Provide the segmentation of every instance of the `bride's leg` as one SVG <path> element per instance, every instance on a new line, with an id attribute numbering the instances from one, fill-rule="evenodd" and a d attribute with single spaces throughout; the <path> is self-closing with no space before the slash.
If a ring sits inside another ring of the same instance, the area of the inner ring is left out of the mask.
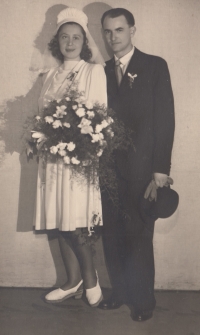
<path id="1" fill-rule="evenodd" d="M 67 290 L 72 288 L 76 286 L 81 280 L 82 279 L 81 272 L 78 259 L 77 258 L 75 253 L 74 252 L 71 242 L 71 232 L 59 232 L 59 236 L 58 239 L 62 257 L 65 267 L 67 275 L 67 282 L 61 287 L 63 290 Z"/>
<path id="2" fill-rule="evenodd" d="M 86 228 L 79 228 L 72 232 L 71 233 L 71 237 L 72 245 L 73 247 L 79 262 L 80 267 L 85 289 L 89 289 L 95 287 L 97 283 L 97 277 L 93 261 L 93 259 L 91 247 L 88 235 L 88 229 Z"/>
<path id="3" fill-rule="evenodd" d="M 73 250 L 71 243 L 71 236 L 69 232 L 59 232 L 59 236 L 58 238 L 61 252 L 64 264 L 66 269 L 67 275 L 67 282 L 60 288 L 54 290 L 49 293 L 45 297 L 45 301 L 49 303 L 58 303 L 63 301 L 73 296 L 77 299 L 81 298 L 83 291 L 83 281 L 81 276 L 81 272 L 78 260 Z"/>
<path id="4" fill-rule="evenodd" d="M 102 292 L 99 283 L 96 271 L 95 270 L 93 262 L 92 252 L 88 235 L 88 231 L 87 228 L 80 228 L 72 233 L 72 244 L 76 253 L 80 266 L 85 290 L 86 288 L 86 297 L 89 303 L 93 307 L 97 307 L 103 298 Z"/>

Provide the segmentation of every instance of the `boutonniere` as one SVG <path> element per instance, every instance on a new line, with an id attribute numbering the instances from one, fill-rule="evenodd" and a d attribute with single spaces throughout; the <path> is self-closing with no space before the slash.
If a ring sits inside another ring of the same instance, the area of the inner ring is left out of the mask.
<path id="1" fill-rule="evenodd" d="M 68 80 L 73 81 L 78 73 L 78 71 L 73 71 L 75 72 L 70 72 L 68 76 L 67 77 Z"/>
<path id="2" fill-rule="evenodd" d="M 129 85 L 131 89 L 132 87 L 132 86 L 136 77 L 137 77 L 137 74 L 133 74 L 129 73 L 128 74 L 129 79 L 128 77 L 129 81 Z"/>

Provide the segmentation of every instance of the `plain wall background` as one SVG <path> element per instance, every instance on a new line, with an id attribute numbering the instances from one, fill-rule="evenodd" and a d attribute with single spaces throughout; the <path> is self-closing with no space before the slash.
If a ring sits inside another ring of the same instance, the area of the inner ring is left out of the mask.
<path id="1" fill-rule="evenodd" d="M 0 35 L 1 45 L 0 62 L 1 66 L 0 97 L 2 121 L 5 119 L 2 113 L 6 111 L 5 129 L 3 135 L 5 143 L 5 156 L 0 168 L 0 286 L 11 286 L 49 287 L 63 283 L 66 278 L 56 239 L 52 236 L 47 237 L 45 233 L 35 234 L 32 229 L 32 220 L 37 164 L 33 161 L 27 162 L 26 155 L 21 153 L 22 147 L 20 136 L 23 123 L 26 117 L 36 108 L 40 85 L 38 79 L 29 70 L 33 50 L 44 50 L 46 44 L 49 40 L 54 29 L 56 16 L 65 6 L 74 6 L 83 10 L 88 13 L 91 31 L 105 58 L 109 58 L 101 36 L 99 21 L 102 13 L 110 7 L 124 7 L 132 11 L 135 17 L 137 30 L 135 40 L 136 45 L 141 51 L 163 57 L 167 61 L 170 71 L 175 100 L 176 118 L 176 130 L 172 161 L 171 175 L 175 182 L 174 187 L 180 195 L 179 210 L 174 220 L 160 220 L 156 222 L 154 239 L 156 271 L 156 288 L 200 290 L 200 213 L 199 209 L 200 187 L 200 142 L 199 138 L 200 116 L 199 88 L 200 84 L 200 46 L 199 42 L 200 26 L 200 2 L 196 0 L 122 0 L 109 0 L 105 2 L 72 0 L 61 3 L 57 0 L 8 0 L 1 0 L 0 7 Z M 109 286 L 109 281 L 103 258 L 101 241 L 97 243 L 96 264 L 102 286 Z M 3 153 L 4 142 L 0 142 L 0 153 Z"/>

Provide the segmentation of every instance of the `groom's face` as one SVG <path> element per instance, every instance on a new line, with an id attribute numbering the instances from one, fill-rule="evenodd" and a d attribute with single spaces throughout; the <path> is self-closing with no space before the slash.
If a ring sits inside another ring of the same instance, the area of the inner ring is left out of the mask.
<path id="1" fill-rule="evenodd" d="M 106 40 L 109 45 L 113 51 L 115 55 L 119 58 L 122 57 L 128 53 L 132 48 L 132 42 L 131 37 L 134 35 L 135 29 L 134 27 L 130 27 L 124 15 L 122 15 L 115 18 L 106 17 L 104 20 L 103 24 L 103 28 Z"/>

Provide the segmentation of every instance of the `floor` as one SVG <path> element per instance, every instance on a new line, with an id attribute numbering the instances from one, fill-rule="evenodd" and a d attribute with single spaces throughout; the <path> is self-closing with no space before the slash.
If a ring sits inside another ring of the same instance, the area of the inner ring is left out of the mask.
<path id="1" fill-rule="evenodd" d="M 56 305 L 46 304 L 43 299 L 47 290 L 42 289 L 0 288 L 0 335 L 60 335 L 64 334 L 71 335 L 151 335 L 200 335 L 200 292 L 196 292 L 156 291 L 157 306 L 152 319 L 142 323 L 133 322 L 130 316 L 130 309 L 124 305 L 120 309 L 112 311 L 103 311 L 97 308 L 92 308 L 88 306 L 85 300 L 76 300 L 72 298 Z M 105 289 L 103 295 L 108 295 L 109 291 Z"/>

